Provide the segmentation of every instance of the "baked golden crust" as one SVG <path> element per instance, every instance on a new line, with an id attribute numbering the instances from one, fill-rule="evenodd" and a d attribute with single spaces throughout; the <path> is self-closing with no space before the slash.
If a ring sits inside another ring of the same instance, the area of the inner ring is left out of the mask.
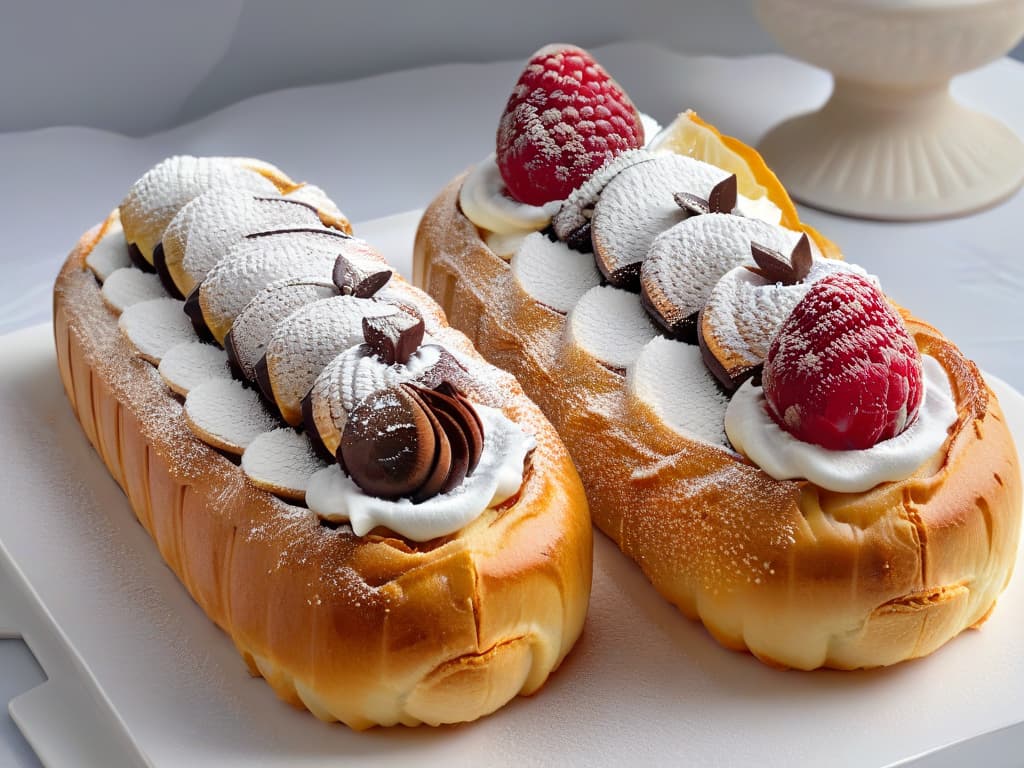
<path id="1" fill-rule="evenodd" d="M 455 535 L 418 546 L 383 534 L 364 537 L 323 526 L 311 511 L 289 505 L 252 485 L 239 467 L 195 437 L 185 424 L 181 407 L 151 366 L 139 359 L 101 299 L 99 287 L 83 261 L 110 221 L 83 236 L 57 278 L 54 294 L 54 334 L 62 380 L 78 420 L 164 557 L 203 610 L 229 634 L 252 670 L 263 675 L 282 699 L 309 708 L 319 719 L 341 720 L 357 730 L 375 725 L 460 722 L 487 715 L 516 695 L 534 693 L 565 657 L 582 630 L 591 584 L 592 530 L 580 481 L 556 433 L 511 377 L 502 375 L 506 414 L 536 433 L 537 445 L 519 498 L 484 514 Z M 460 334 L 448 338 L 467 354 L 476 354 Z"/>
<path id="2" fill-rule="evenodd" d="M 716 448 L 691 441 L 670 430 L 645 404 L 627 396 L 624 377 L 601 364 L 564 333 L 565 316 L 536 303 L 519 287 L 508 265 L 491 251 L 457 205 L 462 176 L 446 187 L 425 212 L 416 237 L 413 280 L 438 299 L 452 324 L 467 334 L 485 358 L 513 373 L 561 434 L 583 479 L 596 525 L 638 564 L 657 589 L 688 616 L 700 619 L 723 646 L 749 650 L 767 663 L 804 669 L 874 667 L 924 655 L 986 618 L 1012 573 L 1020 527 L 1021 481 L 1016 451 L 998 404 L 976 367 L 934 328 L 904 315 L 920 349 L 938 359 L 950 376 L 960 415 L 943 449 L 910 478 L 859 494 L 836 494 L 807 482 L 775 481 L 754 466 Z"/>

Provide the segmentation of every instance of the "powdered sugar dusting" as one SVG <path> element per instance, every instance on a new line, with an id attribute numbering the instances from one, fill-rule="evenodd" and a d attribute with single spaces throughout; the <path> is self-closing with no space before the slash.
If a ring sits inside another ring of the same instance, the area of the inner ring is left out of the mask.
<path id="1" fill-rule="evenodd" d="M 671 324 L 693 315 L 702 308 L 715 285 L 726 272 L 739 265 L 754 265 L 750 247 L 753 241 L 783 253 L 790 253 L 800 237 L 799 233 L 758 220 L 726 214 L 711 213 L 689 218 L 666 231 L 655 239 L 641 270 L 641 285 L 667 322 Z"/>
<path id="2" fill-rule="evenodd" d="M 588 290 L 599 285 L 600 275 L 594 264 L 592 256 L 574 251 L 562 242 L 553 242 L 542 233 L 533 233 L 526 238 L 511 260 L 511 266 L 521 288 L 540 303 L 562 313 L 567 313 Z"/>
<path id="3" fill-rule="evenodd" d="M 331 282 L 334 264 L 341 249 L 338 238 L 325 229 L 323 234 L 312 232 L 291 233 L 287 232 L 245 240 L 231 247 L 227 253 L 208 274 L 200 286 L 200 298 L 203 314 L 215 338 L 222 342 L 233 321 L 251 299 L 271 282 L 288 278 L 309 277 L 324 282 Z"/>
<path id="4" fill-rule="evenodd" d="M 131 305 L 152 299 L 166 297 L 166 293 L 157 274 L 147 273 L 130 266 L 114 270 L 103 281 L 102 292 L 103 299 L 115 313 L 119 313 Z"/>
<path id="5" fill-rule="evenodd" d="M 560 240 L 566 240 L 580 228 L 590 222 L 596 204 L 608 183 L 626 169 L 639 163 L 648 161 L 656 157 L 653 153 L 640 149 L 625 151 L 613 158 L 592 174 L 563 201 L 558 211 L 552 218 L 553 230 Z"/>
<path id="6" fill-rule="evenodd" d="M 275 429 L 276 423 L 272 416 L 267 412 L 255 391 L 232 379 L 211 379 L 190 390 L 186 398 L 184 409 L 186 419 L 194 432 L 202 439 L 213 446 L 238 455 L 260 434 Z"/>
<path id="7" fill-rule="evenodd" d="M 636 359 L 644 345 L 656 336 L 657 332 L 635 294 L 608 286 L 598 286 L 587 291 L 571 311 L 568 322 L 568 334 L 573 343 L 604 364 L 613 368 L 624 370 Z"/>
<path id="8" fill-rule="evenodd" d="M 715 185 L 731 174 L 716 167 L 684 155 L 657 155 L 648 162 L 637 163 L 623 170 L 607 183 L 594 209 L 592 232 L 595 252 L 600 260 L 607 265 L 606 274 L 644 261 L 654 240 L 658 235 L 686 218 L 687 214 L 674 201 L 674 193 L 687 192 L 706 199 Z"/>
<path id="9" fill-rule="evenodd" d="M 146 259 L 152 263 L 152 250 L 160 240 L 167 226 L 182 207 L 194 198 L 213 187 L 224 187 L 249 190 L 257 193 L 273 195 L 278 191 L 273 183 L 258 172 L 245 167 L 246 160 L 240 158 L 173 156 L 156 165 L 134 183 L 120 206 L 121 220 L 128 242 L 137 244 Z"/>
<path id="10" fill-rule="evenodd" d="M 228 379 L 231 375 L 226 353 L 218 347 L 197 341 L 187 341 L 172 348 L 164 354 L 159 364 L 158 371 L 165 382 L 172 390 L 181 395 L 187 395 L 191 389 L 211 379 Z"/>
<path id="11" fill-rule="evenodd" d="M 101 282 L 105 281 L 110 274 L 119 269 L 130 267 L 131 263 L 123 229 L 118 218 L 112 222 L 103 236 L 94 246 L 86 259 L 86 264 Z"/>
<path id="12" fill-rule="evenodd" d="M 295 500 L 303 500 L 309 480 L 314 473 L 326 465 L 316 457 L 307 438 L 292 429 L 281 428 L 255 436 L 242 455 L 241 466 L 253 483 L 259 487 Z"/>
<path id="13" fill-rule="evenodd" d="M 659 337 L 646 344 L 628 373 L 628 390 L 630 395 L 651 408 L 657 417 L 667 426 L 685 437 L 718 447 L 728 448 L 724 420 L 728 400 L 704 365 L 700 350 L 695 346 Z"/>
<path id="14" fill-rule="evenodd" d="M 178 300 L 169 298 L 156 298 L 131 305 L 120 314 L 119 326 L 143 358 L 155 364 L 159 363 L 164 354 L 177 345 L 194 340 L 195 336 L 191 323 L 183 310 L 184 303 Z"/>
<path id="15" fill-rule="evenodd" d="M 296 310 L 279 323 L 266 347 L 267 372 L 274 392 L 274 397 L 287 421 L 294 425 L 301 420 L 300 403 L 326 365 L 338 354 L 363 341 L 362 321 L 364 317 L 386 315 L 396 311 L 394 306 L 373 300 L 340 295 L 329 298 L 321 299 Z"/>
<path id="16" fill-rule="evenodd" d="M 231 328 L 231 342 L 236 360 L 244 376 L 251 381 L 254 377 L 254 367 L 262 356 L 279 323 L 294 311 L 318 301 L 339 294 L 333 283 L 310 278 L 292 278 L 274 282 L 255 295 L 234 321 Z"/>
<path id="17" fill-rule="evenodd" d="M 182 207 L 169 224 L 163 238 L 165 261 L 168 271 L 183 294 L 188 295 L 229 250 L 246 235 L 256 232 L 293 228 L 321 228 L 322 224 L 315 210 L 289 201 L 286 197 L 256 194 L 246 189 L 215 187 L 198 196 Z"/>
<path id="18" fill-rule="evenodd" d="M 316 185 L 304 183 L 293 190 L 286 193 L 285 198 L 302 202 L 312 206 L 332 219 L 339 221 L 347 221 L 345 215 L 323 189 Z"/>

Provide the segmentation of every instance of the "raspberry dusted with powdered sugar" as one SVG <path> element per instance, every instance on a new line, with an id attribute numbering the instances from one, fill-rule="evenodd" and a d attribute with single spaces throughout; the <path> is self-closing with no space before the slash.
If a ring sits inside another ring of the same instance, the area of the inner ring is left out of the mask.
<path id="1" fill-rule="evenodd" d="M 799 439 L 834 450 L 865 449 L 901 433 L 916 418 L 923 396 L 921 357 L 901 318 L 871 282 L 855 273 L 839 273 L 826 277 L 814 284 L 773 336 L 763 370 L 763 385 L 769 413 L 776 423 Z"/>
<path id="2" fill-rule="evenodd" d="M 517 82 L 507 103 L 498 127 L 496 160 L 503 179 L 512 197 L 523 203 L 538 205 L 565 198 L 608 160 L 624 151 L 644 146 L 644 133 L 639 114 L 625 92 L 586 51 L 574 46 L 558 44 L 544 47 L 532 57 Z"/>

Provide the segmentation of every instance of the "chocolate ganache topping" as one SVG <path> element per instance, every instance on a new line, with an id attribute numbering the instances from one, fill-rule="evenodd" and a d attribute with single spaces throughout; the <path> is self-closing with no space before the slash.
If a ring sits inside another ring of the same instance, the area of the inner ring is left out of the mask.
<path id="1" fill-rule="evenodd" d="M 416 503 L 453 490 L 475 469 L 483 449 L 483 430 L 481 422 L 471 403 L 453 386 L 444 384 L 435 391 L 406 383 L 378 390 L 362 400 L 350 414 L 343 433 L 338 455 L 340 465 L 365 493 L 387 499 L 409 498 Z"/>

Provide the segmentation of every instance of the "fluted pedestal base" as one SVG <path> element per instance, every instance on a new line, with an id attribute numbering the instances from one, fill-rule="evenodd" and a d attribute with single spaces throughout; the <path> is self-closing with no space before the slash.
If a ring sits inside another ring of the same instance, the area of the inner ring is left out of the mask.
<path id="1" fill-rule="evenodd" d="M 807 205 L 838 213 L 874 219 L 915 220 L 940 218 L 970 213 L 1005 199 L 1024 183 L 1024 142 L 1000 121 L 960 105 L 951 98 L 946 83 L 925 88 L 899 89 L 838 79 L 831 98 L 819 111 L 795 117 L 773 128 L 758 147 L 794 198 Z"/>

